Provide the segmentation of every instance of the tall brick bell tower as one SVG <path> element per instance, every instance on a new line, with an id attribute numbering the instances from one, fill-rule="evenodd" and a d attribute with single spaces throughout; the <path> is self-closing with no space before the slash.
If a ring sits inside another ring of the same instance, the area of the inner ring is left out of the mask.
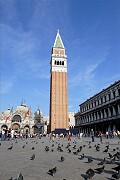
<path id="1" fill-rule="evenodd" d="M 67 75 L 67 57 L 65 53 L 65 48 L 58 30 L 57 33 L 53 48 L 52 47 L 52 52 L 50 64 L 50 73 L 51 77 L 50 82 L 50 132 L 52 132 L 56 129 L 68 129 L 68 94 Z"/>

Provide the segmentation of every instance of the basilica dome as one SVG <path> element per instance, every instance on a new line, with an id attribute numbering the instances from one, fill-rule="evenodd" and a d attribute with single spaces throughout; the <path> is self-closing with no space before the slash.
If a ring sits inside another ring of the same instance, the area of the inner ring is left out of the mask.
<path id="1" fill-rule="evenodd" d="M 21 113 L 26 113 L 27 112 L 29 108 L 26 107 L 26 104 L 22 104 L 16 108 L 16 112 L 17 111 Z"/>

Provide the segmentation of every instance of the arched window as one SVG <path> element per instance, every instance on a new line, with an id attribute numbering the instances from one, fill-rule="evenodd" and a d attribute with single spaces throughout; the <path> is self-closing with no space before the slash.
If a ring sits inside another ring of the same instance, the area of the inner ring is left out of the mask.
<path id="1" fill-rule="evenodd" d="M 15 115 L 12 120 L 12 122 L 21 122 L 21 116 L 19 115 Z"/>
<path id="2" fill-rule="evenodd" d="M 64 65 L 64 61 L 62 61 L 62 65 Z"/>
<path id="3" fill-rule="evenodd" d="M 57 61 L 57 65 L 59 65 L 59 61 Z"/>
<path id="4" fill-rule="evenodd" d="M 54 63 L 56 66 L 56 59 Z"/>
<path id="5" fill-rule="evenodd" d="M 61 66 L 61 62 L 60 60 L 60 64 Z"/>

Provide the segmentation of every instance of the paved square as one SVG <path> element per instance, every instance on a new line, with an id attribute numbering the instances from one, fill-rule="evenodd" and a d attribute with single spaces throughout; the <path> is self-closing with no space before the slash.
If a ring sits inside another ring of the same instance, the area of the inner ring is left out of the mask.
<path id="1" fill-rule="evenodd" d="M 94 168 L 102 167 L 102 165 L 98 165 L 105 157 L 107 161 L 111 161 L 109 157 L 108 152 L 113 155 L 118 151 L 120 153 L 120 141 L 117 137 L 113 139 L 109 139 L 103 138 L 103 143 L 100 143 L 99 138 L 95 138 L 95 142 L 90 143 L 92 138 L 88 137 L 81 139 L 72 137 L 70 143 L 69 149 L 71 149 L 71 153 L 69 153 L 66 147 L 68 144 L 68 140 L 65 138 L 57 139 L 53 142 L 46 137 L 42 137 L 41 139 L 24 139 L 23 141 L 18 139 L 16 144 L 15 141 L 1 141 L 0 152 L 0 180 L 9 180 L 12 176 L 14 180 L 20 172 L 21 172 L 24 177 L 24 180 L 54 180 L 52 179 L 61 180 L 65 179 L 68 180 L 85 180 L 84 176 L 88 168 L 96 169 Z M 100 174 L 96 173 L 92 179 L 93 180 L 108 180 L 112 179 L 111 176 L 115 171 L 110 168 L 117 166 L 120 162 L 117 158 L 114 164 L 105 164 L 105 171 Z M 48 170 L 56 166 L 57 170 L 54 177 L 48 174 Z M 82 151 L 76 155 L 73 153 L 81 146 L 83 146 Z M 100 151 L 96 151 L 95 145 L 99 143 L 100 145 Z M 103 152 L 108 144 L 109 141 L 109 149 L 107 153 L 103 153 Z M 62 148 L 63 152 L 57 151 L 58 145 Z M 89 156 L 94 160 L 90 163 L 88 163 L 88 159 Z M 49 152 L 44 151 L 46 146 L 49 146 Z M 35 159 L 30 161 L 30 159 L 33 154 L 35 154 Z M 65 160 L 62 162 L 60 162 L 61 156 L 65 157 Z M 13 146 L 12 150 L 7 150 L 11 145 L 13 142 Z M 85 157 L 81 160 L 79 159 L 84 152 Z M 73 149 L 74 144 L 75 146 L 74 139 L 76 142 L 76 149 Z M 32 148 L 33 147 L 36 149 L 32 150 Z M 53 143 L 55 145 L 52 147 Z M 25 146 L 23 149 L 23 144 Z M 53 152 L 50 150 L 53 149 Z M 112 150 L 115 149 L 115 151 Z"/>

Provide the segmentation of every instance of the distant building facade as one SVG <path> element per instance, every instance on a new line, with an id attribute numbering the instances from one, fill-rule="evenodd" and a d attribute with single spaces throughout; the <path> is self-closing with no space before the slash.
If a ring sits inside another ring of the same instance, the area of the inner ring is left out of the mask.
<path id="1" fill-rule="evenodd" d="M 61 37 L 58 30 L 56 37 L 53 48 L 52 47 L 52 52 L 50 64 L 50 76 L 51 74 L 50 81 L 50 124 L 49 128 L 50 132 L 56 131 L 54 130 L 56 129 L 64 129 L 68 128 L 68 94 L 67 75 L 67 57 L 65 52 L 65 48 L 62 41 Z"/>
<path id="2" fill-rule="evenodd" d="M 69 129 L 70 129 L 74 128 L 75 124 L 75 112 L 68 112 L 68 119 Z"/>
<path id="3" fill-rule="evenodd" d="M 107 131 L 111 131 L 116 130 L 114 131 L 120 130 L 120 80 L 118 81 L 116 81 L 116 82 L 92 97 L 78 106 L 80 106 L 80 112 L 76 113 L 75 116 L 75 128 L 78 128 L 80 133 L 81 132 L 82 132 L 86 134 L 89 134 L 91 129 L 95 129 L 94 130 L 96 133 L 100 131 L 101 131 L 104 133 Z"/>
<path id="4" fill-rule="evenodd" d="M 40 134 L 47 134 L 47 122 L 44 118 L 42 113 L 39 108 L 38 108 L 36 112 L 34 114 L 34 121 L 35 119 L 34 124 L 33 128 L 34 126 L 34 132 Z"/>
<path id="5" fill-rule="evenodd" d="M 47 122 L 43 121 L 43 117 L 42 112 L 41 114 L 39 107 L 33 116 L 30 109 L 26 107 L 26 104 L 22 104 L 19 106 L 13 111 L 13 108 L 9 108 L 4 112 L 0 113 L 0 133 L 2 130 L 7 131 L 10 129 L 13 129 L 15 132 L 25 134 L 30 134 L 32 135 L 38 133 L 44 133 L 45 123 Z"/>

